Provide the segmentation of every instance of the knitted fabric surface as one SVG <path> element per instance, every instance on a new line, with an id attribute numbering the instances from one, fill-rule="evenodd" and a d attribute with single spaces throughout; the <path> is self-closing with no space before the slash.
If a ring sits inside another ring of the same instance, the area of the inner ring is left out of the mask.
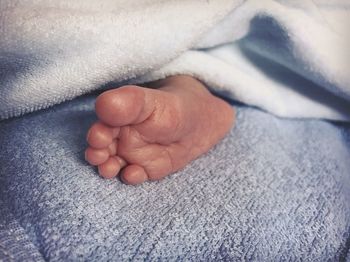
<path id="1" fill-rule="evenodd" d="M 86 128 L 95 120 L 93 109 L 94 97 L 86 97 L 20 118 L 0 122 L 0 166 L 0 244 L 0 258 L 11 261 L 37 260 L 41 258 L 50 261 L 102 261 L 153 260 L 172 261 L 282 261 L 286 260 L 321 261 L 345 259 L 349 247 L 350 211 L 350 126 L 317 120 L 283 120 L 263 112 L 245 107 L 238 107 L 237 125 L 227 137 L 211 151 L 181 171 L 158 182 L 148 182 L 139 186 L 127 186 L 117 179 L 106 180 L 99 177 L 94 169 L 83 160 Z"/>
<path id="2" fill-rule="evenodd" d="M 194 76 L 225 95 L 248 104 L 260 107 L 281 116 L 292 117 L 307 117 L 349 120 L 350 78 L 349 70 L 350 66 L 350 39 L 348 27 L 350 23 L 350 1 L 275 0 L 217 0 L 213 1 L 203 0 L 170 1 L 158 0 L 102 0 L 50 0 L 46 1 L 30 0 L 1 0 L 0 5 L 0 120 L 45 108 L 99 88 L 115 86 L 124 83 L 139 83 L 177 74 L 186 74 Z"/>

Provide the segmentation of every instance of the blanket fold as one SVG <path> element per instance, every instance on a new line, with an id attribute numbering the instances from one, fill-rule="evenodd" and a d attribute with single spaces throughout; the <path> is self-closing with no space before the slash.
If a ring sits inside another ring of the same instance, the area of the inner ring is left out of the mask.
<path id="1" fill-rule="evenodd" d="M 350 38 L 347 28 L 350 23 L 350 3 L 346 1 L 294 1 L 282 0 L 278 1 L 264 0 L 174 1 L 151 0 L 133 1 L 67 1 L 5 0 L 0 2 L 0 120 L 13 117 L 54 105 L 113 83 L 114 87 L 124 83 L 134 84 L 158 79 L 175 74 L 187 74 L 197 77 L 214 90 L 237 100 L 285 117 L 309 117 L 348 121 L 350 117 L 350 72 L 349 50 Z"/>

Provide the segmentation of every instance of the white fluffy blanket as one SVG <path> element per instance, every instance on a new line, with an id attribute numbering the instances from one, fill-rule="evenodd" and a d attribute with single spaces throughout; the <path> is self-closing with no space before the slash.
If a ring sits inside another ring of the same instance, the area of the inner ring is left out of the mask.
<path id="1" fill-rule="evenodd" d="M 197 77 L 215 91 L 229 97 L 285 117 L 310 117 L 340 120 L 350 120 L 350 14 L 350 1 L 304 0 L 247 0 L 107 0 L 0 0 L 0 119 L 5 119 L 51 106 L 97 89 L 116 86 L 127 83 L 140 83 L 176 74 L 187 74 Z"/>

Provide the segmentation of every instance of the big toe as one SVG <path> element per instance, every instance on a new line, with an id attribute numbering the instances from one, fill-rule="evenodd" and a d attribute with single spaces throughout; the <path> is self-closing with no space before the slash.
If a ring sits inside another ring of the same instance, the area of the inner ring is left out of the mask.
<path id="1" fill-rule="evenodd" d="M 103 93 L 97 98 L 95 106 L 97 115 L 101 121 L 111 126 L 122 126 L 131 124 L 135 124 L 144 120 L 145 110 L 145 93 L 142 87 L 134 86 L 125 86 L 123 87 L 107 91 Z"/>

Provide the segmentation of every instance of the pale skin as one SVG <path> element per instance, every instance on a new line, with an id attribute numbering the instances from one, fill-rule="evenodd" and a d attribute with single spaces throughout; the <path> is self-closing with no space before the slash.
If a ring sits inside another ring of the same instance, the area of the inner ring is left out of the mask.
<path id="1" fill-rule="evenodd" d="M 85 158 L 92 165 L 97 166 L 100 176 L 107 178 L 113 178 L 119 176 L 124 183 L 134 185 L 150 180 L 159 180 L 170 174 L 180 170 L 193 160 L 205 153 L 221 140 L 234 124 L 234 109 L 226 102 L 210 93 L 201 82 L 190 76 L 177 75 L 150 84 L 151 89 L 139 86 L 125 86 L 102 93 L 96 100 L 95 108 L 99 121 L 93 124 L 90 128 L 87 135 L 87 141 L 89 145 L 85 152 Z"/>

